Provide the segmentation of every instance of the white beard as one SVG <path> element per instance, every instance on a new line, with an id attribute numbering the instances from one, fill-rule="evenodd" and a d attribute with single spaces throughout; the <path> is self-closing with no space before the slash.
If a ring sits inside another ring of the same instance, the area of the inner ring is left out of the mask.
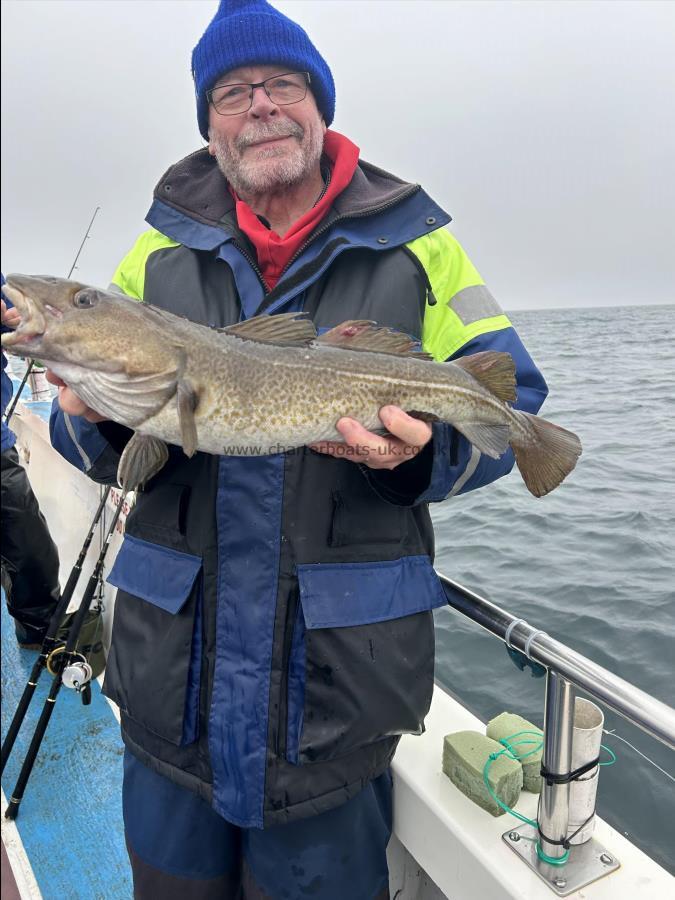
<path id="1" fill-rule="evenodd" d="M 250 127 L 233 140 L 209 131 L 210 140 L 219 169 L 239 196 L 258 195 L 292 186 L 301 182 L 318 166 L 323 149 L 323 133 L 321 129 L 303 129 L 291 120 L 277 123 L 268 123 Z M 243 158 L 244 150 L 252 144 L 266 138 L 275 138 L 289 136 L 297 141 L 297 146 L 273 147 L 250 151 Z"/>

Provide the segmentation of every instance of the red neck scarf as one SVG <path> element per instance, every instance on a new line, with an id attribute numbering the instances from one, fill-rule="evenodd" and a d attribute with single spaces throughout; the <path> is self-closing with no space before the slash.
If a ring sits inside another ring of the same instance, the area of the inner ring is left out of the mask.
<path id="1" fill-rule="evenodd" d="M 347 187 L 353 176 L 359 159 L 359 148 L 344 136 L 328 129 L 324 138 L 324 157 L 328 159 L 331 166 L 331 178 L 325 193 L 317 203 L 294 223 L 283 237 L 265 226 L 247 204 L 230 189 L 235 199 L 237 220 L 240 228 L 253 244 L 256 250 L 258 264 L 269 290 L 274 289 L 285 266 L 310 235 L 330 209 L 337 196 Z"/>

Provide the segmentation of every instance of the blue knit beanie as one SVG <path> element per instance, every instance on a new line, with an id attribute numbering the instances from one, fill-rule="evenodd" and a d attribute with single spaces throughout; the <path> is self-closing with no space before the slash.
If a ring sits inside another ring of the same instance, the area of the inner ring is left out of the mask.
<path id="1" fill-rule="evenodd" d="M 208 104 L 206 93 L 221 75 L 236 68 L 247 65 L 279 64 L 295 71 L 308 71 L 311 77 L 311 90 L 327 126 L 333 121 L 335 106 L 335 87 L 330 69 L 301 27 L 278 11 L 265 0 L 221 0 L 217 13 L 193 50 L 192 59 L 192 71 L 196 92 L 199 131 L 208 141 Z"/>

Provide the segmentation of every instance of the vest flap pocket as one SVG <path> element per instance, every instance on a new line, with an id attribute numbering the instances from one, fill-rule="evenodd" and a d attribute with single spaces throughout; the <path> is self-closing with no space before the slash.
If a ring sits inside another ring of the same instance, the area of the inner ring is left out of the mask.
<path id="1" fill-rule="evenodd" d="M 118 588 L 115 603 L 111 646 L 108 658 L 103 692 L 120 707 L 123 717 L 128 717 L 154 734 L 181 747 L 195 741 L 199 733 L 199 716 L 202 673 L 202 558 L 126 534 L 108 580 Z"/>
<path id="2" fill-rule="evenodd" d="M 193 555 L 139 539 L 127 533 L 107 580 L 111 584 L 152 604 L 172 614 L 178 613 L 188 599 L 202 565 L 201 558 Z"/>
<path id="3" fill-rule="evenodd" d="M 355 626 L 390 620 L 430 610 L 447 604 L 446 597 L 428 556 L 410 556 L 390 561 L 358 563 L 297 565 L 297 574 L 306 629 L 316 629 Z"/>
<path id="4" fill-rule="evenodd" d="M 286 736 L 280 745 L 288 762 L 302 764 L 337 758 L 378 741 L 408 733 L 420 733 L 432 699 L 434 660 L 434 626 L 432 610 L 447 603 L 439 581 L 427 556 L 414 556 L 386 562 L 298 565 L 300 607 L 295 625 L 288 662 Z"/>

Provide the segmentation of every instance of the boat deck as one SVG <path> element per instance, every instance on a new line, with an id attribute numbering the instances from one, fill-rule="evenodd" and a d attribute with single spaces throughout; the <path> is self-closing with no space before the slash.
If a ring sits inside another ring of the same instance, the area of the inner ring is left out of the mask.
<path id="1" fill-rule="evenodd" d="M 76 692 L 65 688 L 61 691 L 15 823 L 3 819 L 3 859 L 5 848 L 15 873 L 21 898 L 53 898 L 66 896 L 84 898 L 128 898 L 133 895 L 122 826 L 121 793 L 123 744 L 114 712 L 95 681 L 92 685 L 92 703 L 85 708 Z M 6 733 L 36 656 L 36 652 L 19 649 L 15 640 L 12 621 L 6 610 L 3 592 L 2 616 L 2 734 Z M 14 786 L 52 680 L 45 671 L 42 676 L 2 778 L 2 813 Z M 3 898 L 7 896 L 3 877 Z"/>

